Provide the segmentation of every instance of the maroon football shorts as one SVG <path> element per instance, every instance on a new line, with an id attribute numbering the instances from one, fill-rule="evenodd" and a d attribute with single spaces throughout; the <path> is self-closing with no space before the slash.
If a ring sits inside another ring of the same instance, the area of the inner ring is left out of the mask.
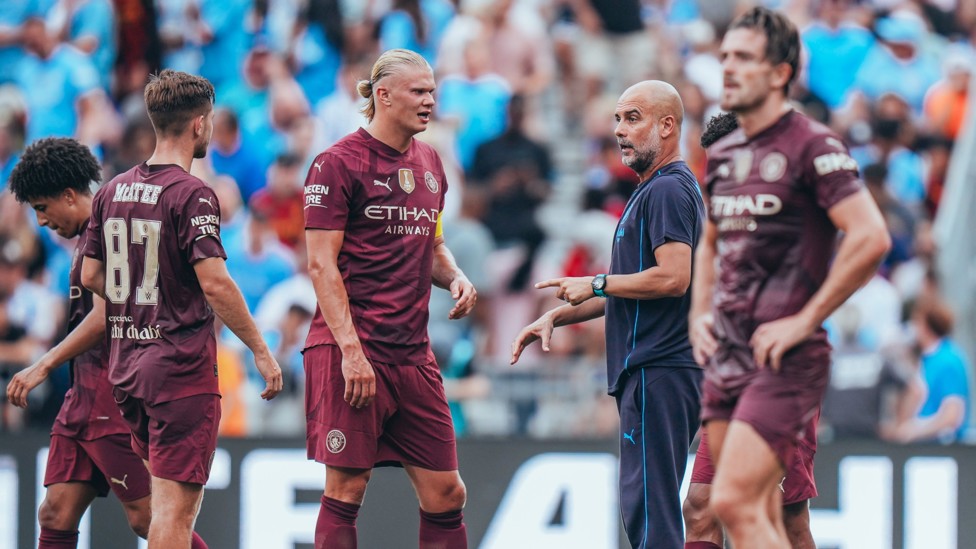
<path id="1" fill-rule="evenodd" d="M 805 428 L 803 438 L 798 441 L 797 450 L 794 455 L 781 487 L 783 491 L 783 505 L 789 505 L 818 497 L 814 474 L 814 459 L 817 447 L 817 440 L 816 433 L 820 415 L 819 410 Z M 712 484 L 715 473 L 706 431 L 703 427 L 700 431 L 700 442 L 696 454 L 691 476 L 691 483 Z"/>
<path id="2" fill-rule="evenodd" d="M 774 451 L 784 468 L 792 462 L 793 452 L 807 425 L 818 411 L 829 381 L 829 346 L 805 344 L 787 353 L 781 362 L 781 369 L 776 373 L 769 367 L 749 370 L 730 379 L 725 379 L 717 372 L 726 371 L 712 364 L 708 365 L 703 386 L 702 422 L 711 420 L 742 421 L 752 426 Z M 724 353 L 721 349 L 711 361 L 719 361 L 725 356 L 742 360 L 742 353 Z"/>
<path id="3" fill-rule="evenodd" d="M 44 481 L 45 486 L 59 483 L 74 482 L 86 482 L 94 487 L 99 497 L 106 497 L 110 488 L 122 502 L 127 502 L 137 500 L 150 495 L 150 475 L 143 462 L 131 449 L 131 435 L 115 434 L 92 440 L 79 440 L 61 435 L 52 435 Z"/>
<path id="4" fill-rule="evenodd" d="M 371 361 L 376 377 L 376 398 L 369 406 L 357 409 L 344 401 L 345 381 L 341 371 L 342 355 L 337 345 L 319 345 L 305 351 L 307 443 L 307 458 L 332 466 L 365 469 L 386 465 L 412 465 L 435 471 L 452 471 L 458 469 L 455 435 L 451 414 L 445 396 L 442 378 L 436 361 L 420 366 L 400 366 Z"/>
<path id="5" fill-rule="evenodd" d="M 132 432 L 132 448 L 141 459 L 148 460 L 152 475 L 159 478 L 202 485 L 207 482 L 216 448 L 219 422 L 221 416 L 220 395 L 208 394 L 196 395 L 151 406 L 115 387 L 114 395 L 123 417 Z"/>

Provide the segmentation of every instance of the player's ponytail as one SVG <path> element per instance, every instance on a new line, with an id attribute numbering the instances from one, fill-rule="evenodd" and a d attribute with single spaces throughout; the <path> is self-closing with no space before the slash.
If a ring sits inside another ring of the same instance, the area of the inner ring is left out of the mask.
<path id="1" fill-rule="evenodd" d="M 415 52 L 404 49 L 392 49 L 381 54 L 372 67 L 370 80 L 360 80 L 357 84 L 357 92 L 368 101 L 360 111 L 371 123 L 376 113 L 375 97 L 373 93 L 375 86 L 384 78 L 395 73 L 403 66 L 411 65 L 431 70 L 430 66 L 424 58 Z"/>

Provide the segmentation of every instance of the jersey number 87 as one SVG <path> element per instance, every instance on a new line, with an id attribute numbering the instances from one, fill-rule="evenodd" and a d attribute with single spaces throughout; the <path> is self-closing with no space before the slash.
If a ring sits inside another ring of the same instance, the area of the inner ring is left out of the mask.
<path id="1" fill-rule="evenodd" d="M 131 220 L 131 231 L 124 218 L 109 218 L 103 228 L 103 236 L 106 246 L 106 296 L 112 303 L 121 304 L 126 302 L 131 292 L 131 275 L 129 261 L 129 244 L 130 232 L 132 244 L 143 244 L 145 248 L 145 258 L 142 282 L 136 289 L 135 303 L 141 305 L 156 305 L 158 301 L 159 246 L 161 225 L 160 221 L 137 219 Z"/>

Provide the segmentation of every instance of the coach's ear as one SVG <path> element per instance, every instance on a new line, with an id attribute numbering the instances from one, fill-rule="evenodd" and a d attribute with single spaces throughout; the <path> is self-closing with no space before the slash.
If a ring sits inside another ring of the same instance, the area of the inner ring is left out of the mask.
<path id="1" fill-rule="evenodd" d="M 659 130 L 661 139 L 665 139 L 672 135 L 677 130 L 677 122 L 675 116 L 671 115 L 664 115 L 659 121 Z"/>

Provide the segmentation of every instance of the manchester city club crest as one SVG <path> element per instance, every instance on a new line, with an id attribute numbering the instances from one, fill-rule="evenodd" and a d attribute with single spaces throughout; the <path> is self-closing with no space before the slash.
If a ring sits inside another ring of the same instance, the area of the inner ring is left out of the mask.
<path id="1" fill-rule="evenodd" d="M 333 429 L 327 434 L 326 443 L 328 450 L 332 453 L 339 453 L 346 447 L 346 439 L 343 433 L 337 429 Z"/>
<path id="2" fill-rule="evenodd" d="M 775 182 L 781 179 L 786 172 L 787 164 L 787 158 L 781 152 L 772 152 L 765 156 L 760 163 L 760 177 L 767 182 Z"/>
<path id="3" fill-rule="evenodd" d="M 753 161 L 753 152 L 748 149 L 739 149 L 735 151 L 733 158 L 733 172 L 737 183 L 743 183 L 751 173 Z"/>
<path id="4" fill-rule="evenodd" d="M 434 194 L 438 193 L 439 185 L 436 179 L 430 171 L 426 171 L 424 179 L 425 179 L 425 184 L 429 191 Z"/>
<path id="5" fill-rule="evenodd" d="M 411 169 L 405 168 L 400 168 L 398 174 L 400 187 L 407 193 L 412 193 L 416 186 L 414 175 Z"/>

